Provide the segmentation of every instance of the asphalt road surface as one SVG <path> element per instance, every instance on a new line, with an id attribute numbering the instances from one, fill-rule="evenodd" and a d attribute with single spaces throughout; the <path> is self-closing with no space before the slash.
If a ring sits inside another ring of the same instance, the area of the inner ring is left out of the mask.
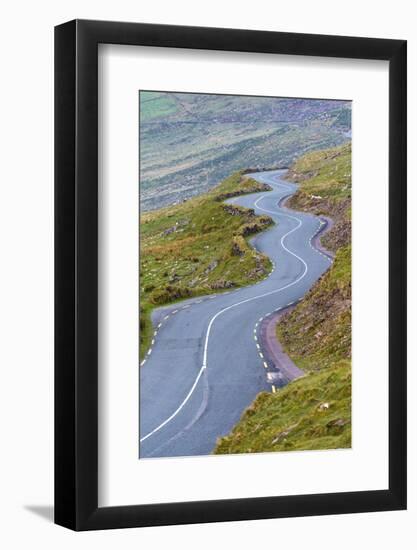
<path id="1" fill-rule="evenodd" d="M 139 458 L 207 455 L 213 451 L 218 437 L 227 435 L 259 392 L 276 390 L 271 374 L 276 367 L 264 360 L 258 336 L 259 323 L 267 316 L 301 299 L 314 283 L 331 266 L 331 258 L 314 247 L 314 237 L 325 227 L 325 222 L 314 215 L 292 211 L 280 205 L 284 198 L 295 192 L 296 186 L 281 179 L 286 170 L 250 174 L 253 178 L 273 186 L 273 191 L 242 196 L 228 201 L 247 207 L 254 208 L 256 213 L 269 215 L 276 221 L 276 225 L 253 238 L 252 244 L 272 260 L 275 269 L 268 277 L 254 285 L 224 293 L 203 298 L 190 300 L 154 310 L 152 318 L 155 330 L 151 348 L 140 368 L 140 415 Z"/>

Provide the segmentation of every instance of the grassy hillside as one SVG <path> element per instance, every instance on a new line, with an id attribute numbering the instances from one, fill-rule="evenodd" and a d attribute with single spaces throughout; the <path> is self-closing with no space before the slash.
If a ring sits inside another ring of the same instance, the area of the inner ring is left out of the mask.
<path id="1" fill-rule="evenodd" d="M 247 193 L 270 190 L 270 187 L 243 176 L 241 172 L 236 172 L 208 193 L 177 205 L 140 215 L 140 354 L 142 359 L 148 347 L 152 331 L 150 313 L 153 307 L 174 302 L 181 299 L 208 294 L 253 283 L 265 277 L 271 268 L 269 259 L 256 251 L 248 244 L 248 237 L 268 227 L 273 221 L 267 216 L 256 216 L 253 210 L 222 203 L 227 198 Z"/>
<path id="2" fill-rule="evenodd" d="M 342 146 L 323 151 L 307 154 L 294 163 L 287 175 L 287 179 L 300 184 L 299 190 L 290 199 L 287 204 L 293 209 L 311 212 L 317 215 L 325 215 L 331 217 L 335 223 L 331 231 L 323 237 L 322 242 L 327 248 L 334 251 L 343 246 L 349 245 L 351 238 L 351 142 Z"/>
<path id="3" fill-rule="evenodd" d="M 195 196 L 210 189 L 229 174 L 246 166 L 260 167 L 287 166 L 302 153 L 333 146 L 346 141 L 346 132 L 350 130 L 350 102 L 339 101 L 216 95 L 152 92 L 140 92 L 140 158 L 141 202 L 142 210 L 151 210 Z"/>
<path id="4" fill-rule="evenodd" d="M 277 336 L 286 351 L 299 368 L 305 370 L 305 376 L 273 394 L 263 393 L 258 396 L 229 435 L 219 440 L 215 453 L 232 453 L 345 448 L 351 445 L 351 255 L 350 218 L 350 145 L 344 147 L 307 155 L 296 162 L 290 172 L 290 177 L 300 183 L 299 191 L 292 199 L 292 207 L 334 216 L 337 223 L 327 238 L 336 253 L 334 264 L 313 287 L 303 300 L 290 312 L 285 315 L 277 325 Z"/>
<path id="5" fill-rule="evenodd" d="M 219 440 L 214 454 L 231 454 L 259 452 L 330 449 L 350 447 L 351 368 L 349 364 L 340 363 L 315 375 L 296 380 L 276 393 L 261 393 L 245 412 L 242 418 L 230 435 Z"/>

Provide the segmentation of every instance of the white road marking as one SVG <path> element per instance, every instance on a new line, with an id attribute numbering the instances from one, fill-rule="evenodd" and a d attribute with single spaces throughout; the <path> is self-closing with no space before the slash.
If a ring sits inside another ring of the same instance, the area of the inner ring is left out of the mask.
<path id="1" fill-rule="evenodd" d="M 140 439 L 140 443 L 144 441 L 158 431 L 164 426 L 170 422 L 181 410 L 185 405 L 191 396 L 194 391 L 195 387 L 196 387 L 201 376 L 206 367 L 202 366 L 194 382 L 194 383 L 186 397 L 174 413 L 163 422 L 160 425 Z"/>
<path id="2" fill-rule="evenodd" d="M 208 344 L 212 326 L 214 322 L 219 316 L 233 308 L 237 307 L 241 305 L 258 299 L 278 293 L 296 284 L 305 277 L 308 272 L 308 267 L 305 261 L 299 256 L 287 248 L 284 243 L 285 238 L 294 232 L 302 226 L 302 221 L 297 217 L 277 211 L 272 211 L 260 207 L 258 203 L 268 195 L 262 195 L 254 204 L 258 209 L 274 214 L 278 214 L 297 221 L 297 226 L 292 229 L 282 236 L 280 242 L 283 249 L 303 263 L 304 270 L 300 276 L 292 282 L 285 285 L 277 289 L 237 302 L 218 311 L 211 319 L 208 326 L 205 339 L 203 358 L 203 364 L 188 394 L 174 413 L 153 430 L 140 439 L 140 443 L 158 431 L 172 420 L 182 409 L 187 402 L 194 391 L 203 372 L 207 367 Z M 272 386 L 274 393 L 276 388 Z M 195 302 L 199 304 L 202 300 Z M 256 344 L 258 348 L 260 344 Z M 280 184 L 284 187 L 286 185 Z M 148 354 L 150 354 L 151 349 Z"/>
<path id="3" fill-rule="evenodd" d="M 266 370 L 268 367 L 267 363 L 265 362 L 264 361 L 263 365 Z"/>

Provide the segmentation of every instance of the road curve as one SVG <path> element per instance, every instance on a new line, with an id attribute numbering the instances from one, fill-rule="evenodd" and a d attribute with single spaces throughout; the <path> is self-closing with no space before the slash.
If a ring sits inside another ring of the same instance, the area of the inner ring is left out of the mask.
<path id="1" fill-rule="evenodd" d="M 273 191 L 242 196 L 227 201 L 254 209 L 257 214 L 269 214 L 277 224 L 250 241 L 259 251 L 268 255 L 274 266 L 273 273 L 257 284 L 229 292 L 191 300 L 154 310 L 152 318 L 155 332 L 150 351 L 140 367 L 139 458 L 206 455 L 213 451 L 217 438 L 227 434 L 238 421 L 243 411 L 261 391 L 275 391 L 274 368 L 263 356 L 258 337 L 259 324 L 265 317 L 301 299 L 314 283 L 331 265 L 331 258 L 315 246 L 315 237 L 325 226 L 325 221 L 314 215 L 289 210 L 281 205 L 284 198 L 294 193 L 297 187 L 281 179 L 286 170 L 250 174 L 252 178 L 271 185 Z"/>

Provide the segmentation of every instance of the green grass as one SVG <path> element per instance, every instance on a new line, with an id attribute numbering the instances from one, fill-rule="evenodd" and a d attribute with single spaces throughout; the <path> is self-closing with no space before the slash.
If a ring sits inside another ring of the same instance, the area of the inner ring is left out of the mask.
<path id="1" fill-rule="evenodd" d="M 322 151 L 316 151 L 306 154 L 294 163 L 289 173 L 288 179 L 301 183 L 300 190 L 303 194 L 319 196 L 324 199 L 328 198 L 338 200 L 349 198 L 351 197 L 351 142 L 341 146 Z"/>
<path id="2" fill-rule="evenodd" d="M 186 298 L 208 294 L 253 283 L 263 278 L 269 273 L 271 266 L 269 259 L 250 246 L 248 240 L 250 236 L 269 227 L 273 221 L 267 216 L 256 216 L 252 210 L 232 205 L 225 205 L 222 201 L 231 196 L 271 189 L 251 179 L 243 177 L 241 172 L 237 172 L 225 180 L 210 192 L 180 204 L 140 215 L 140 356 L 143 358 L 149 346 L 152 330 L 150 315 L 154 307 L 171 303 Z"/>
<path id="3" fill-rule="evenodd" d="M 143 122 L 147 122 L 154 119 L 165 117 L 174 113 L 179 109 L 173 97 L 168 95 L 157 92 L 148 92 L 144 91 L 140 93 L 140 120 Z"/>
<path id="4" fill-rule="evenodd" d="M 336 251 L 341 247 L 349 245 L 351 240 L 351 142 L 342 146 L 308 154 L 300 158 L 290 169 L 287 178 L 298 183 L 300 187 L 287 203 L 293 209 L 331 217 L 334 222 L 334 227 L 323 237 L 322 242 L 329 250 Z"/>
<path id="5" fill-rule="evenodd" d="M 277 393 L 261 393 L 243 415 L 241 419 L 229 435 L 220 439 L 215 450 L 215 454 L 230 454 L 281 451 L 312 450 L 346 448 L 351 446 L 351 370 L 349 362 L 338 362 L 334 366 L 319 373 L 306 376 L 288 385 Z"/>
<path id="6" fill-rule="evenodd" d="M 218 440 L 215 454 L 346 448 L 351 446 L 351 247 L 350 220 L 350 144 L 334 149 L 308 154 L 301 158 L 291 167 L 289 178 L 300 183 L 300 188 L 290 202 L 291 207 L 335 216 L 337 222 L 332 230 L 331 242 L 337 253 L 333 265 L 316 283 L 302 301 L 281 319 L 277 327 L 277 337 L 295 364 L 305 372 L 305 376 L 291 383 L 275 393 L 261 393 L 243 414 L 241 419 L 229 435 Z M 311 194 L 320 195 L 321 199 L 312 199 Z"/>

